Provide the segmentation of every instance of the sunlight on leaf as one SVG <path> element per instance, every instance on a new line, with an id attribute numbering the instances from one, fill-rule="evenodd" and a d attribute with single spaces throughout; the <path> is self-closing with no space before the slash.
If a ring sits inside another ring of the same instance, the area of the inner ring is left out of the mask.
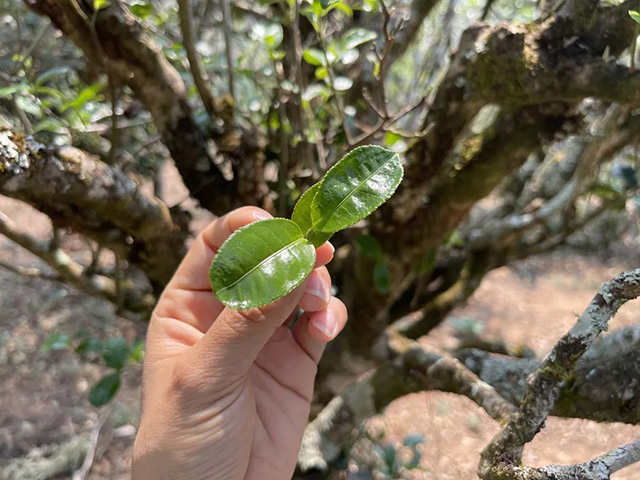
<path id="1" fill-rule="evenodd" d="M 313 203 L 312 214 L 317 231 L 328 232 L 335 232 L 351 226 L 367 216 L 386 201 L 395 191 L 402 179 L 403 171 L 398 154 L 378 146 L 367 146 L 354 149 L 328 171 L 322 182 L 322 186 L 316 195 Z"/>
<path id="2" fill-rule="evenodd" d="M 210 278 L 213 290 L 219 300 L 228 307 L 239 309 L 246 309 L 265 305 L 287 294 L 303 281 L 311 271 L 315 262 L 315 248 L 304 236 L 297 224 L 290 220 L 278 218 L 253 223 L 240 229 L 230 236 L 218 252 L 211 265 Z"/>

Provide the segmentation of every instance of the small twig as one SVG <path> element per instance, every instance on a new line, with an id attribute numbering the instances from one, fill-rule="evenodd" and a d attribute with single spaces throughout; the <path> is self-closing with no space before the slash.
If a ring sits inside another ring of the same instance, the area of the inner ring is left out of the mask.
<path id="1" fill-rule="evenodd" d="M 336 76 L 328 57 L 325 37 L 322 22 L 319 24 L 318 29 L 318 35 L 322 52 L 324 57 L 329 78 L 330 87 L 334 98 L 347 143 L 349 146 L 353 146 L 354 142 L 346 121 L 346 117 L 345 110 L 342 98 L 339 94 L 335 87 L 335 82 Z"/>
<path id="2" fill-rule="evenodd" d="M 285 123 L 286 119 L 286 107 L 284 102 L 280 100 L 279 112 L 281 125 L 279 129 L 280 137 L 280 160 L 278 192 L 279 196 L 278 201 L 278 213 L 282 216 L 286 215 L 287 197 L 287 184 L 289 165 L 289 139 Z"/>
<path id="3" fill-rule="evenodd" d="M 113 76 L 109 74 L 108 78 L 111 100 L 112 113 L 111 118 L 111 143 L 109 155 L 109 160 L 112 165 L 116 165 L 119 141 L 118 114 L 118 109 L 120 90 L 119 86 L 117 85 Z"/>
<path id="4" fill-rule="evenodd" d="M 640 269 L 622 273 L 603 285 L 569 332 L 561 338 L 537 370 L 527 381 L 527 388 L 518 411 L 493 439 L 483 451 L 479 472 L 481 478 L 493 480 L 504 474 L 506 469 L 511 469 L 521 461 L 523 446 L 532 440 L 539 431 L 558 398 L 561 384 L 570 378 L 577 362 L 600 334 L 608 328 L 609 321 L 626 302 L 640 296 Z M 515 474 L 501 478 L 525 478 Z"/>
<path id="5" fill-rule="evenodd" d="M 294 44 L 295 64 L 294 68 L 296 81 L 298 88 L 296 94 L 296 101 L 299 111 L 299 115 L 301 123 L 299 129 L 303 138 L 306 135 L 305 130 L 310 127 L 306 109 L 302 101 L 302 93 L 305 89 L 305 80 L 302 71 L 302 61 L 303 55 L 301 34 L 299 25 L 300 19 L 300 0 L 295 0 L 295 4 L 291 23 L 293 35 Z M 305 137 L 304 143 L 306 152 L 307 161 L 312 171 L 314 179 L 318 179 L 320 176 L 316 163 L 313 157 L 311 146 Z M 324 165 L 324 151 L 320 157 L 322 140 L 316 142 L 320 165 Z"/>
<path id="6" fill-rule="evenodd" d="M 635 22 L 633 38 L 631 49 L 630 69 L 633 74 L 635 71 L 635 61 L 637 45 L 637 38 L 640 33 L 640 24 L 637 22 Z M 640 4 L 639 7 L 640 10 Z"/>
<path id="7" fill-rule="evenodd" d="M 84 480 L 92 468 L 101 430 L 110 414 L 110 409 L 106 409 L 100 416 L 96 415 L 89 440 L 89 446 L 82 465 L 73 473 L 72 480 Z"/>
<path id="8" fill-rule="evenodd" d="M 216 110 L 212 92 L 209 87 L 209 80 L 200 60 L 195 44 L 192 13 L 190 0 L 178 0 L 180 26 L 182 33 L 184 45 L 193 79 L 197 90 L 207 112 L 211 119 L 215 118 Z"/>
<path id="9" fill-rule="evenodd" d="M 85 268 L 74 260 L 57 246 L 56 231 L 54 229 L 54 239 L 49 242 L 43 242 L 17 229 L 11 220 L 0 211 L 0 234 L 5 236 L 12 241 L 38 257 L 46 263 L 57 272 L 62 280 L 76 288 L 87 293 L 105 298 L 113 303 L 117 303 L 116 284 L 113 279 L 103 275 L 93 274 L 86 274 Z M 154 300 L 150 295 L 146 295 L 138 300 L 142 304 L 150 306 L 154 304 Z M 133 297 L 141 297 L 134 289 L 128 289 L 127 294 Z"/>
<path id="10" fill-rule="evenodd" d="M 51 22 L 47 22 L 41 29 L 36 36 L 25 52 L 21 54 L 21 58 L 19 62 L 15 64 L 11 70 L 13 75 L 17 74 L 30 56 L 37 47 L 51 27 Z"/>
<path id="11" fill-rule="evenodd" d="M 496 0 L 487 0 L 483 8 L 483 10 L 480 18 L 483 22 L 487 17 L 490 12 L 495 1 Z"/>
<path id="12" fill-rule="evenodd" d="M 225 47 L 228 76 L 227 78 L 228 82 L 229 95 L 230 95 L 234 105 L 235 105 L 236 101 L 234 82 L 233 52 L 232 37 L 232 17 L 230 7 L 229 0 L 221 0 L 223 19 L 223 31 L 225 42 Z"/>
<path id="13" fill-rule="evenodd" d="M 59 281 L 61 280 L 59 275 L 52 275 L 45 272 L 37 268 L 24 267 L 12 265 L 3 261 L 0 261 L 0 268 L 4 269 L 23 276 L 35 278 L 39 278 L 52 281 Z"/>

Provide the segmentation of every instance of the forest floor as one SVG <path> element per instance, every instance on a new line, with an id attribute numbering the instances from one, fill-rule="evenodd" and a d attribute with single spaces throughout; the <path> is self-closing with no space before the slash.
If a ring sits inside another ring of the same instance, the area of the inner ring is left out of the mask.
<path id="1" fill-rule="evenodd" d="M 18 480 L 38 478 L 26 470 L 27 466 L 55 470 L 65 469 L 64 463 L 84 458 L 91 434 L 97 435 L 95 458 L 85 478 L 89 480 L 123 480 L 129 478 L 130 455 L 137 425 L 140 367 L 129 367 L 125 374 L 124 387 L 111 405 L 98 412 L 86 400 L 89 388 L 103 373 L 102 367 L 81 361 L 77 355 L 65 350 L 41 350 L 42 343 L 53 333 L 73 334 L 82 327 L 89 327 L 96 337 L 124 336 L 130 340 L 143 337 L 145 326 L 117 317 L 110 304 L 75 291 L 55 282 L 19 275 L 0 267 L 0 479 Z M 489 274 L 467 305 L 455 311 L 449 320 L 422 341 L 445 348 L 456 344 L 456 330 L 460 324 L 472 325 L 489 337 L 499 337 L 511 343 L 526 344 L 541 358 L 572 324 L 591 298 L 600 284 L 629 265 L 624 258 L 603 259 L 569 252 L 560 253 L 530 259 L 513 267 L 502 268 Z M 366 423 L 369 431 L 383 434 L 383 442 L 401 444 L 406 434 L 423 434 L 421 472 L 414 472 L 407 478 L 449 480 L 473 480 L 480 451 L 499 428 L 482 410 L 466 399 L 453 395 L 429 392 L 402 398 L 390 405 L 383 414 Z M 525 450 L 524 463 L 534 466 L 583 462 L 640 435 L 640 427 L 620 424 L 599 424 L 584 420 L 549 418 L 544 429 Z M 48 235 L 50 228 L 38 213 L 16 202 L 0 197 L 0 210 L 9 216 L 23 229 L 40 236 Z M 4 238 L 0 238 L 0 262 L 18 266 L 41 266 L 36 259 Z M 614 329 L 639 321 L 640 302 L 625 306 L 613 323 Z M 615 480 L 637 480 L 640 476 L 640 464 L 613 475 Z M 86 248 L 77 238 L 69 237 L 64 246 L 79 256 L 86 255 Z M 16 465 L 17 458 L 25 458 L 21 473 L 7 474 L 6 465 Z M 51 478 L 84 478 L 65 473 Z M 107 419 L 98 432 L 96 425 Z"/>

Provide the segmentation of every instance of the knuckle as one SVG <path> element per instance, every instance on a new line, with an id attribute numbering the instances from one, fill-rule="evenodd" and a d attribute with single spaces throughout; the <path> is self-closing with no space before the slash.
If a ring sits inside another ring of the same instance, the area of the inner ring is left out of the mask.
<path id="1" fill-rule="evenodd" d="M 236 310 L 235 312 L 236 318 L 242 322 L 250 324 L 263 324 L 267 322 L 268 318 L 265 309 L 262 307 L 256 307 L 246 310 Z"/>

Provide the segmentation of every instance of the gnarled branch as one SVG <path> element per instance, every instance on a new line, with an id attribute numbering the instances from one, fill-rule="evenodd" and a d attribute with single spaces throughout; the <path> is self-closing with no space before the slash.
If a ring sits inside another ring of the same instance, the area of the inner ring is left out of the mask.
<path id="1" fill-rule="evenodd" d="M 0 193 L 24 201 L 50 216 L 55 226 L 71 228 L 114 250 L 117 255 L 139 265 L 158 291 L 167 283 L 183 256 L 188 233 L 184 218 L 180 219 L 181 213 L 177 210 L 175 218 L 163 202 L 147 193 L 123 172 L 102 162 L 97 158 L 73 147 L 47 147 L 10 130 L 0 129 Z"/>
<path id="2" fill-rule="evenodd" d="M 604 284 L 573 327 L 556 345 L 541 365 L 527 382 L 527 388 L 518 411 L 493 439 L 482 453 L 479 471 L 480 477 L 484 479 L 511 478 L 525 478 L 519 475 L 523 446 L 535 437 L 559 397 L 561 384 L 572 377 L 577 363 L 601 332 L 607 330 L 609 321 L 626 302 L 640 296 L 640 270 L 622 273 Z"/>

